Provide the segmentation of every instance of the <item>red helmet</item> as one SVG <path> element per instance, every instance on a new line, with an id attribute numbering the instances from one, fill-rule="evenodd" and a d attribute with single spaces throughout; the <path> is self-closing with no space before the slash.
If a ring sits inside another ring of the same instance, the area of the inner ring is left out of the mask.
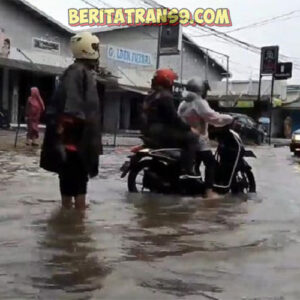
<path id="1" fill-rule="evenodd" d="M 152 80 L 152 85 L 157 86 L 161 86 L 167 88 L 169 88 L 173 86 L 176 79 L 178 79 L 178 75 L 171 69 L 160 69 L 158 70 L 157 70 Z"/>

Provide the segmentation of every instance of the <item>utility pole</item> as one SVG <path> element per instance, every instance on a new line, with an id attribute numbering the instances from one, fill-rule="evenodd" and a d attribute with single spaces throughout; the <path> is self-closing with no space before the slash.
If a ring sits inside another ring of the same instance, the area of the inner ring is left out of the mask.
<path id="1" fill-rule="evenodd" d="M 206 54 L 205 58 L 206 62 L 205 67 L 205 80 L 208 80 L 208 66 L 209 68 L 208 63 L 208 50 L 206 50 Z"/>
<path id="2" fill-rule="evenodd" d="M 160 61 L 160 49 L 161 35 L 162 29 L 161 25 L 158 25 L 158 33 L 157 48 L 157 54 L 156 67 L 157 71 L 159 69 Z"/>
<path id="3" fill-rule="evenodd" d="M 183 71 L 184 59 L 184 55 L 183 50 L 184 52 L 183 46 L 184 48 L 183 44 L 183 40 L 182 39 L 181 50 L 181 68 L 180 72 L 181 70 L 180 74 L 181 86 L 183 83 Z"/>
<path id="4" fill-rule="evenodd" d="M 270 98 L 271 98 L 269 102 L 269 136 L 269 145 L 271 145 L 272 137 L 272 130 L 273 108 L 273 103 L 274 87 L 275 75 L 277 71 L 278 60 L 279 52 L 279 46 L 269 46 L 265 47 L 261 47 L 261 57 L 260 70 L 259 83 L 258 98 L 258 102 L 261 98 L 261 89 L 262 77 L 266 75 L 271 75 L 272 77 Z"/>
<path id="5" fill-rule="evenodd" d="M 228 96 L 229 90 L 229 57 L 230 56 L 226 55 L 227 63 L 227 69 L 226 73 L 227 71 L 226 78 L 226 96 Z"/>
<path id="6" fill-rule="evenodd" d="M 274 83 L 275 79 L 274 74 L 272 75 L 271 92 L 270 107 L 269 116 L 270 121 L 269 128 L 269 145 L 271 145 L 272 133 L 272 127 L 273 111 L 273 101 L 274 87 Z"/>
<path id="7" fill-rule="evenodd" d="M 260 72 L 259 79 L 258 96 L 258 99 L 256 100 L 260 101 L 261 99 L 261 85 L 262 79 L 262 75 Z"/>

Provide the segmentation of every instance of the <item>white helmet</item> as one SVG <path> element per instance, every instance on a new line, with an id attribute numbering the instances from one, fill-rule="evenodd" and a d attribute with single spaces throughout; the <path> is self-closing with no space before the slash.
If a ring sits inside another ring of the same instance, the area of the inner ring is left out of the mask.
<path id="1" fill-rule="evenodd" d="M 100 51 L 99 47 L 100 45 L 100 41 L 98 37 L 94 35 L 89 32 L 83 32 L 77 34 L 71 38 L 71 48 L 73 55 L 76 59 L 80 59 L 95 60 L 99 59 L 100 55 Z"/>

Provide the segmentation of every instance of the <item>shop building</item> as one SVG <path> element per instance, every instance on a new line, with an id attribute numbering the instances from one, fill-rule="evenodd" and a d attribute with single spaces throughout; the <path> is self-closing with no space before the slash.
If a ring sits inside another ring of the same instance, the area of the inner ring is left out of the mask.
<path id="1" fill-rule="evenodd" d="M 56 76 L 62 73 L 65 68 L 72 62 L 69 46 L 69 41 L 72 34 L 71 30 L 58 23 L 42 12 L 38 10 L 26 1 L 22 0 L 0 0 L 0 44 L 2 43 L 0 54 L 0 110 L 8 115 L 8 118 L 11 123 L 17 123 L 19 114 L 21 121 L 24 121 L 24 116 L 22 112 L 30 92 L 30 88 L 34 86 L 38 86 L 46 104 L 54 89 Z M 3 48 L 3 41 L 9 41 L 8 51 Z"/>

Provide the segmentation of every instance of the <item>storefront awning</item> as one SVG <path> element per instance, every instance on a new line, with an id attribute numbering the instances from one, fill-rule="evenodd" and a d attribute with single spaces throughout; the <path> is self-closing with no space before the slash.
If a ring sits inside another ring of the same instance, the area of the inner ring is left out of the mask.
<path id="1" fill-rule="evenodd" d="M 30 62 L 19 60 L 7 58 L 0 57 L 0 67 L 6 67 L 11 69 L 28 71 L 46 74 L 53 75 L 57 75 L 62 74 L 65 69 L 66 68 L 57 67 L 48 65 L 36 64 Z"/>
<path id="2" fill-rule="evenodd" d="M 254 101 L 240 100 L 238 100 L 235 106 L 235 107 L 240 108 L 253 108 L 254 106 Z"/>
<path id="3" fill-rule="evenodd" d="M 150 88 L 148 89 L 149 88 L 140 87 L 136 87 L 124 85 L 119 85 L 119 87 L 120 89 L 136 93 L 143 95 L 148 95 Z"/>

